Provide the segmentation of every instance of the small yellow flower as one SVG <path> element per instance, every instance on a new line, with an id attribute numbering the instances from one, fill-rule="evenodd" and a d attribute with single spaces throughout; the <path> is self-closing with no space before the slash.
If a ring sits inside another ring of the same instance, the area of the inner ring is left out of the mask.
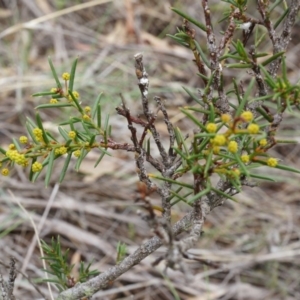
<path id="1" fill-rule="evenodd" d="M 61 147 L 60 148 L 60 154 L 63 155 L 66 153 L 67 153 L 67 148 L 63 146 Z"/>
<path id="2" fill-rule="evenodd" d="M 73 91 L 72 93 L 74 98 L 77 99 L 79 99 L 80 96 L 78 92 L 77 91 Z M 73 101 L 73 97 L 72 99 L 71 95 L 67 95 L 68 100 L 71 102 Z"/>
<path id="3" fill-rule="evenodd" d="M 4 176 L 8 176 L 9 174 L 9 169 L 5 168 L 4 168 L 1 170 L 1 174 Z"/>
<path id="4" fill-rule="evenodd" d="M 91 111 L 91 107 L 90 106 L 86 106 L 84 109 L 85 112 L 88 113 Z"/>
<path id="5" fill-rule="evenodd" d="M 253 120 L 253 115 L 251 111 L 244 111 L 241 115 L 242 118 L 247 122 L 249 122 Z"/>
<path id="6" fill-rule="evenodd" d="M 62 74 L 62 78 L 66 81 L 70 79 L 70 74 L 66 72 Z"/>
<path id="7" fill-rule="evenodd" d="M 210 133 L 215 133 L 217 129 L 217 125 L 214 123 L 208 123 L 206 126 L 207 131 Z"/>
<path id="8" fill-rule="evenodd" d="M 68 134 L 68 136 L 72 139 L 74 139 L 76 136 L 76 132 L 74 131 L 70 131 Z"/>
<path id="9" fill-rule="evenodd" d="M 216 155 L 220 153 L 220 147 L 216 146 L 214 146 L 213 149 L 213 153 Z"/>
<path id="10" fill-rule="evenodd" d="M 73 153 L 75 157 L 79 157 L 81 154 L 81 150 L 77 149 L 79 150 L 74 151 Z"/>
<path id="11" fill-rule="evenodd" d="M 33 133 L 37 140 L 40 141 L 42 140 L 43 133 L 41 129 L 37 127 L 33 129 Z"/>
<path id="12" fill-rule="evenodd" d="M 249 155 L 243 155 L 242 154 L 241 159 L 243 163 L 247 163 L 251 160 L 250 159 Z"/>
<path id="13" fill-rule="evenodd" d="M 224 135 L 216 135 L 214 139 L 213 140 L 213 144 L 216 146 L 221 146 L 225 145 L 226 141 L 226 139 Z"/>
<path id="14" fill-rule="evenodd" d="M 55 154 L 58 155 L 65 155 L 63 154 L 67 153 L 67 148 L 65 146 L 61 146 L 61 147 L 55 149 Z"/>
<path id="15" fill-rule="evenodd" d="M 20 143 L 23 144 L 27 144 L 28 142 L 28 138 L 25 136 L 21 136 L 19 139 Z"/>
<path id="16" fill-rule="evenodd" d="M 248 132 L 251 134 L 257 134 L 259 131 L 260 130 L 259 125 L 255 124 L 251 123 L 253 124 L 249 124 L 247 128 Z"/>
<path id="17" fill-rule="evenodd" d="M 58 100 L 54 98 L 51 98 L 49 102 L 51 103 L 49 104 L 54 104 L 58 103 Z"/>
<path id="18" fill-rule="evenodd" d="M 263 147 L 267 145 L 267 143 L 268 143 L 266 139 L 262 139 L 259 141 L 259 145 Z"/>
<path id="19" fill-rule="evenodd" d="M 222 114 L 221 117 L 221 119 L 223 123 L 227 123 L 230 122 L 231 118 L 232 117 L 228 114 Z"/>
<path id="20" fill-rule="evenodd" d="M 9 150 L 14 150 L 15 149 L 15 145 L 13 144 L 11 144 L 8 146 Z"/>
<path id="21" fill-rule="evenodd" d="M 228 151 L 232 153 L 236 153 L 238 150 L 238 143 L 235 141 L 230 141 L 228 145 Z"/>
<path id="22" fill-rule="evenodd" d="M 37 162 L 35 162 L 34 164 L 33 162 L 32 168 L 32 172 L 37 172 L 41 171 L 43 167 L 41 163 Z"/>
<path id="23" fill-rule="evenodd" d="M 82 116 L 83 120 L 88 121 L 90 120 L 90 117 L 86 114 L 85 114 Z"/>
<path id="24" fill-rule="evenodd" d="M 25 166 L 28 165 L 28 161 L 25 156 L 24 154 L 19 154 L 18 152 L 16 159 L 15 157 L 15 162 L 19 165 Z"/>
<path id="25" fill-rule="evenodd" d="M 278 163 L 278 160 L 276 158 L 272 158 L 272 157 L 267 160 L 267 165 L 271 167 L 276 167 Z"/>
<path id="26" fill-rule="evenodd" d="M 78 99 L 79 99 L 80 95 L 77 91 L 73 91 L 72 93 L 75 98 Z"/>
<path id="27" fill-rule="evenodd" d="M 235 168 L 231 170 L 234 172 L 234 175 L 239 176 L 240 176 L 241 173 L 239 169 Z"/>
<path id="28" fill-rule="evenodd" d="M 53 93 L 57 93 L 57 88 L 51 88 L 50 92 L 51 91 Z"/>

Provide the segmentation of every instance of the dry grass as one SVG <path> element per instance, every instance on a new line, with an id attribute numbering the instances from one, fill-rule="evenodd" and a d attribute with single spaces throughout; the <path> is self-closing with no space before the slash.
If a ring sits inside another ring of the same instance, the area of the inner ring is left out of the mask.
<path id="1" fill-rule="evenodd" d="M 33 108 L 45 99 L 32 99 L 31 93 L 50 88 L 54 85 L 47 62 L 47 56 L 51 56 L 59 72 L 67 71 L 74 57 L 80 56 L 76 86 L 88 105 L 101 90 L 105 92 L 104 102 L 106 112 L 112 114 L 113 134 L 115 140 L 130 141 L 125 123 L 113 113 L 115 106 L 120 102 L 118 94 L 122 93 L 134 111 L 139 112 L 139 95 L 133 67 L 133 54 L 143 51 L 150 78 L 151 93 L 166 98 L 172 117 L 185 129 L 190 130 L 175 108 L 191 101 L 182 90 L 182 85 L 196 88 L 199 84 L 189 51 L 171 43 L 164 37 L 166 33 L 173 33 L 182 20 L 170 12 L 169 6 L 182 7 L 184 2 L 187 11 L 194 16 L 200 11 L 200 1 L 173 1 L 146 0 L 134 1 L 133 7 L 128 6 L 129 1 L 92 1 L 95 5 L 88 8 L 80 7 L 82 1 L 14 0 L 10 1 L 0 0 L 0 66 L 1 70 L 0 85 L 0 146 L 6 146 L 11 138 L 23 134 L 25 118 L 34 114 Z M 236 299 L 300 299 L 300 232 L 299 176 L 276 172 L 279 183 L 263 184 L 254 189 L 247 189 L 238 196 L 239 203 L 227 202 L 212 213 L 206 223 L 204 235 L 197 248 L 190 251 L 196 260 L 186 262 L 189 269 L 189 276 L 176 271 L 169 270 L 166 277 L 163 273 L 164 263 L 153 268 L 151 264 L 165 249 L 160 249 L 114 283 L 108 289 L 97 294 L 94 299 L 187 299 L 191 300 Z M 6 263 L 10 254 L 16 258 L 18 268 L 33 278 L 44 277 L 39 251 L 34 240 L 34 233 L 29 221 L 8 192 L 9 189 L 32 216 L 40 231 L 41 238 L 47 241 L 60 234 L 63 247 L 70 248 L 70 261 L 77 263 L 94 259 L 94 267 L 103 272 L 114 263 L 116 256 L 115 249 L 118 241 L 125 243 L 130 254 L 142 240 L 151 237 L 151 231 L 138 215 L 139 204 L 135 203 L 137 179 L 131 154 L 114 151 L 114 157 L 102 162 L 96 170 L 92 168 L 96 156 L 92 153 L 79 173 L 69 172 L 64 182 L 51 197 L 61 166 L 57 166 L 53 175 L 52 184 L 48 189 L 44 188 L 42 178 L 35 184 L 29 183 L 23 169 L 16 169 L 10 178 L 0 178 L 0 235 L 1 261 Z M 285 164 L 300 168 L 299 157 L 299 146 L 277 146 L 272 153 L 283 159 Z M 42 299 L 42 297 L 24 277 L 18 276 L 16 283 L 16 295 L 18 299 Z M 299 118 L 290 115 L 282 126 L 281 135 L 299 140 Z M 299 45 L 295 39 L 291 48 L 288 63 L 291 78 L 297 79 Z M 62 111 L 43 111 L 42 116 L 47 122 L 49 130 L 54 127 L 53 123 L 64 118 Z M 184 207 L 180 207 L 174 220 L 184 215 Z M 47 287 L 43 283 L 40 288 L 44 294 L 48 295 Z M 190 276 L 196 277 L 197 284 L 191 283 Z M 64 14 L 57 15 L 59 9 L 66 9 Z"/>

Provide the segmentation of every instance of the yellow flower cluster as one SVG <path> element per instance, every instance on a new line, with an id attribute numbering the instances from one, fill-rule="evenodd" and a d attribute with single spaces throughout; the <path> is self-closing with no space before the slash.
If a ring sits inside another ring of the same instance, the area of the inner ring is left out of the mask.
<path id="1" fill-rule="evenodd" d="M 73 91 L 72 93 L 75 99 L 79 99 L 80 95 L 77 91 Z M 69 101 L 73 101 L 72 97 L 70 96 L 72 95 L 68 95 L 68 99 Z"/>
<path id="2" fill-rule="evenodd" d="M 232 117 L 228 114 L 222 114 L 221 116 L 221 120 L 223 123 L 227 123 L 230 122 L 231 118 Z"/>
<path id="3" fill-rule="evenodd" d="M 221 146 L 225 145 L 226 141 L 226 137 L 223 135 L 216 135 L 212 141 L 215 146 Z"/>
<path id="4" fill-rule="evenodd" d="M 36 162 L 32 164 L 32 172 L 37 172 L 41 171 L 43 167 L 41 163 L 37 162 Z"/>
<path id="5" fill-rule="evenodd" d="M 241 115 L 242 118 L 247 122 L 249 122 L 253 120 L 253 115 L 251 111 L 244 111 Z"/>
<path id="6" fill-rule="evenodd" d="M 263 147 L 267 145 L 267 143 L 268 143 L 266 139 L 262 139 L 259 141 L 259 145 Z"/>
<path id="7" fill-rule="evenodd" d="M 41 129 L 37 127 L 38 128 L 34 128 L 33 131 L 33 133 L 37 141 L 43 141 L 43 133 Z"/>
<path id="8" fill-rule="evenodd" d="M 252 123 L 253 124 L 249 124 L 247 128 L 247 131 L 251 134 L 256 134 L 258 133 L 260 129 L 259 125 Z"/>
<path id="9" fill-rule="evenodd" d="M 1 174 L 4 176 L 8 176 L 9 174 L 9 170 L 7 168 L 3 168 L 1 171 Z"/>
<path id="10" fill-rule="evenodd" d="M 28 165 L 28 161 L 24 154 L 20 154 L 17 150 L 9 150 L 6 152 L 6 156 L 12 161 L 18 164 L 19 165 L 23 166 L 27 166 Z"/>
<path id="11" fill-rule="evenodd" d="M 66 81 L 70 79 L 70 74 L 66 72 L 62 74 L 63 81 L 64 80 Z"/>
<path id="12" fill-rule="evenodd" d="M 238 150 L 238 143 L 235 141 L 230 141 L 228 145 L 228 151 L 232 153 L 236 153 Z"/>
<path id="13" fill-rule="evenodd" d="M 272 158 L 272 157 L 267 160 L 267 165 L 271 167 L 276 167 L 278 164 L 278 160 L 276 158 Z"/>
<path id="14" fill-rule="evenodd" d="M 65 146 L 61 146 L 61 147 L 55 149 L 55 154 L 58 155 L 63 155 L 67 153 L 67 148 Z"/>
<path id="15" fill-rule="evenodd" d="M 85 112 L 88 113 L 91 111 L 91 107 L 90 106 L 86 106 L 84 109 Z"/>
<path id="16" fill-rule="evenodd" d="M 90 117 L 86 114 L 85 113 L 82 117 L 84 121 L 89 121 L 90 119 Z"/>
<path id="17" fill-rule="evenodd" d="M 250 159 L 249 155 L 243 155 L 242 154 L 241 159 L 243 163 L 247 163 L 251 160 Z"/>
<path id="18" fill-rule="evenodd" d="M 81 153 L 81 150 L 77 149 L 79 150 L 74 151 L 73 153 L 75 157 L 79 157 Z"/>
<path id="19" fill-rule="evenodd" d="M 19 139 L 20 143 L 23 144 L 27 144 L 28 142 L 28 138 L 25 136 L 21 136 Z"/>
<path id="20" fill-rule="evenodd" d="M 74 139 L 76 136 L 76 132 L 74 131 L 70 131 L 68 134 L 68 136 L 72 139 Z"/>
<path id="21" fill-rule="evenodd" d="M 220 147 L 218 146 L 214 146 L 213 149 L 213 153 L 216 155 L 220 153 Z"/>
<path id="22" fill-rule="evenodd" d="M 49 102 L 51 103 L 49 104 L 54 104 L 58 103 L 58 100 L 54 98 L 51 98 Z"/>
<path id="23" fill-rule="evenodd" d="M 210 133 L 215 133 L 217 129 L 217 125 L 214 123 L 208 123 L 206 126 L 207 131 Z"/>

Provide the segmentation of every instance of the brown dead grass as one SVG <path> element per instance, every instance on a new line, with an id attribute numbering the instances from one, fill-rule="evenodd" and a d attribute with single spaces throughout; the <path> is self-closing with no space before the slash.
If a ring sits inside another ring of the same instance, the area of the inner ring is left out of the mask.
<path id="1" fill-rule="evenodd" d="M 76 86 L 88 105 L 100 91 L 105 91 L 105 111 L 112 114 L 113 134 L 116 140 L 129 141 L 129 134 L 123 120 L 114 115 L 114 108 L 119 102 L 118 94 L 122 93 L 135 113 L 140 112 L 139 95 L 133 68 L 133 54 L 143 51 L 151 85 L 150 94 L 165 97 L 173 118 L 185 131 L 190 129 L 176 109 L 190 101 L 180 86 L 199 87 L 199 83 L 189 51 L 172 43 L 166 38 L 162 39 L 166 33 L 174 33 L 181 20 L 170 11 L 169 6 L 185 7 L 186 11 L 196 17 L 200 10 L 200 1 L 163 1 L 153 0 L 135 1 L 131 7 L 128 1 L 116 1 L 76 10 L 82 1 L 7 1 L 1 0 L 0 5 L 0 31 L 10 33 L 0 39 L 0 103 L 0 137 L 1 147 L 7 145 L 11 139 L 24 133 L 24 124 L 27 116 L 34 117 L 33 107 L 47 99 L 33 99 L 30 94 L 53 87 L 53 83 L 47 62 L 47 56 L 51 56 L 59 72 L 67 71 L 74 57 L 80 56 Z M 269 184 L 263 183 L 255 189 L 247 189 L 238 196 L 239 203 L 227 202 L 209 216 L 204 231 L 204 235 L 197 248 L 189 251 L 195 260 L 187 261 L 189 276 L 170 269 L 165 277 L 163 263 L 154 268 L 151 264 L 165 249 L 161 249 L 128 272 L 104 291 L 98 293 L 94 299 L 187 299 L 191 300 L 236 299 L 300 299 L 299 176 L 281 172 L 274 172 L 280 182 Z M 116 256 L 115 249 L 118 241 L 125 243 L 130 254 L 143 240 L 153 235 L 137 213 L 141 206 L 135 202 L 137 179 L 131 154 L 116 152 L 113 157 L 103 161 L 96 170 L 92 167 L 98 155 L 91 153 L 79 173 L 70 171 L 57 193 L 51 196 L 61 168 L 59 164 L 55 169 L 50 187 L 45 190 L 42 178 L 34 184 L 28 182 L 26 173 L 21 169 L 16 169 L 10 178 L 1 178 L 0 189 L 1 261 L 7 264 L 10 254 L 16 258 L 18 268 L 33 278 L 43 278 L 42 266 L 38 249 L 33 242 L 34 234 L 29 221 L 7 191 L 11 190 L 14 195 L 31 214 L 37 226 L 42 222 L 40 237 L 46 241 L 59 234 L 64 248 L 70 248 L 70 261 L 78 265 L 81 260 L 88 261 L 94 260 L 94 268 L 104 271 L 114 263 Z M 298 155 L 300 146 L 281 146 L 272 150 L 274 155 L 283 159 L 285 164 L 300 167 Z M 19 276 L 16 281 L 16 295 L 18 299 L 43 299 L 27 280 Z M 289 116 L 282 127 L 281 136 L 299 139 L 299 118 Z M 299 44 L 294 39 L 288 62 L 291 76 L 297 81 Z M 55 128 L 55 123 L 66 117 L 63 111 L 43 111 L 42 116 L 47 122 L 48 129 Z M 180 207 L 174 215 L 174 220 L 184 215 L 184 207 Z M 72 8 L 61 16 L 55 15 L 59 9 Z M 45 284 L 40 285 L 43 294 L 49 295 Z M 34 247 L 31 254 L 30 249 L 31 242 Z M 6 274 L 2 266 L 1 274 Z"/>

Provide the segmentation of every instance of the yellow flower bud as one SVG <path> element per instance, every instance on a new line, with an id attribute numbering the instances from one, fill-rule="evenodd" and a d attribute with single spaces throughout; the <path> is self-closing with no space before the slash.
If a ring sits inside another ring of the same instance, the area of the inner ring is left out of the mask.
<path id="1" fill-rule="evenodd" d="M 220 153 L 220 147 L 216 146 L 214 146 L 213 149 L 213 153 L 216 155 Z"/>
<path id="2" fill-rule="evenodd" d="M 20 143 L 23 144 L 27 144 L 28 142 L 28 138 L 25 136 L 21 136 L 19 139 Z"/>
<path id="3" fill-rule="evenodd" d="M 1 174 L 4 176 L 8 176 L 9 174 L 9 170 L 7 168 L 3 168 L 1 171 Z"/>
<path id="4" fill-rule="evenodd" d="M 90 119 L 90 117 L 86 114 L 85 113 L 82 117 L 84 121 L 89 121 Z"/>
<path id="5" fill-rule="evenodd" d="M 49 102 L 51 103 L 49 104 L 54 104 L 58 103 L 58 100 L 54 98 L 51 98 Z"/>
<path id="6" fill-rule="evenodd" d="M 66 81 L 70 79 L 70 74 L 66 72 L 62 74 L 62 78 Z"/>
<path id="7" fill-rule="evenodd" d="M 227 123 L 230 122 L 231 118 L 232 117 L 228 114 L 222 114 L 221 117 L 221 119 L 223 123 Z"/>
<path id="8" fill-rule="evenodd" d="M 41 171 L 43 167 L 41 163 L 40 162 L 36 162 L 32 164 L 32 172 L 36 172 L 34 173 Z"/>
<path id="9" fill-rule="evenodd" d="M 232 153 L 236 153 L 238 150 L 238 143 L 235 141 L 230 141 L 228 145 L 228 151 Z"/>
<path id="10" fill-rule="evenodd" d="M 242 162 L 247 163 L 251 160 L 250 159 L 249 155 L 242 155 L 241 158 Z"/>
<path id="11" fill-rule="evenodd" d="M 77 149 L 79 150 L 74 151 L 73 153 L 75 157 L 79 157 L 81 154 L 81 150 Z"/>
<path id="12" fill-rule="evenodd" d="M 247 128 L 248 132 L 251 134 L 256 134 L 258 133 L 260 129 L 258 125 L 256 124 L 252 124 L 254 123 L 250 124 L 249 124 Z"/>
<path id="13" fill-rule="evenodd" d="M 247 122 L 249 122 L 253 120 L 253 115 L 251 111 L 244 111 L 241 115 L 242 118 Z"/>
<path id="14" fill-rule="evenodd" d="M 276 167 L 278 164 L 278 160 L 276 158 L 272 158 L 272 157 L 267 160 L 267 165 L 271 167 Z"/>
<path id="15" fill-rule="evenodd" d="M 210 133 L 215 133 L 217 129 L 217 125 L 214 123 L 208 123 L 206 126 L 207 131 Z"/>
<path id="16" fill-rule="evenodd" d="M 224 135 L 216 135 L 214 139 L 213 140 L 213 144 L 217 146 L 221 146 L 225 145 L 226 141 L 226 139 Z"/>
<path id="17" fill-rule="evenodd" d="M 259 141 L 259 145 L 263 147 L 267 145 L 267 143 L 268 143 L 266 139 L 262 139 Z"/>
<path id="18" fill-rule="evenodd" d="M 76 136 L 76 132 L 74 131 L 70 131 L 68 134 L 68 136 L 72 139 L 74 139 Z"/>

